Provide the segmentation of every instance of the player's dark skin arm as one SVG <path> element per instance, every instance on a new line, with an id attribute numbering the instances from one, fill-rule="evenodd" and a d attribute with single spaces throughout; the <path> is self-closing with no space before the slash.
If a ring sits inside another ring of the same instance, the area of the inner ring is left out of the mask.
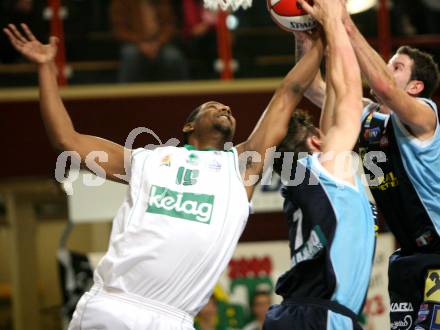
<path id="1" fill-rule="evenodd" d="M 78 133 L 75 129 L 60 97 L 57 82 L 54 61 L 57 51 L 57 45 L 58 41 L 55 37 L 51 37 L 49 44 L 43 44 L 38 41 L 26 25 L 22 24 L 21 26 L 24 33 L 20 32 L 15 26 L 10 24 L 4 31 L 14 48 L 29 60 L 38 66 L 40 102 L 40 109 L 42 118 L 50 141 L 54 148 L 61 151 L 75 151 L 80 155 L 83 165 L 87 156 L 93 151 L 101 151 L 106 155 L 107 159 L 101 159 L 95 163 L 103 168 L 108 178 L 112 180 L 127 183 L 121 180 L 118 175 L 125 175 L 124 157 L 130 158 L 131 153 L 129 150 L 125 150 L 123 146 L 101 138 L 93 136 Z M 96 168 L 88 168 L 97 174 Z"/>
<path id="2" fill-rule="evenodd" d="M 239 155 L 249 151 L 258 153 L 261 157 L 261 161 L 252 162 L 246 168 L 244 175 L 245 182 L 251 176 L 260 176 L 263 170 L 265 154 L 268 149 L 276 146 L 281 143 L 287 133 L 289 121 L 294 110 L 301 100 L 305 90 L 312 81 L 318 71 L 320 62 L 322 57 L 323 47 L 321 40 L 317 39 L 307 56 L 303 57 L 300 62 L 291 69 L 275 92 L 270 102 L 253 131 L 247 140 L 236 147 Z M 255 184 L 245 186 L 249 200 L 255 188 Z"/>

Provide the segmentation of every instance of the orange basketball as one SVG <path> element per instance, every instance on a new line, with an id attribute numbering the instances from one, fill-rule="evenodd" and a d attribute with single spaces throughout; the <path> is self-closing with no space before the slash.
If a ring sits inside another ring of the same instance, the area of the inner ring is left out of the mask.
<path id="1" fill-rule="evenodd" d="M 273 20 L 283 29 L 291 32 L 296 31 L 304 31 L 312 29 L 317 25 L 316 21 L 302 9 L 296 0 L 267 0 L 267 6 Z"/>

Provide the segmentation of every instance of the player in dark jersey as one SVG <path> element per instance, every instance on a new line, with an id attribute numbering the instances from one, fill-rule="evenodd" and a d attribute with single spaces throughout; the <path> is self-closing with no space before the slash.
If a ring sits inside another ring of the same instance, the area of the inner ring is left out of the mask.
<path id="1" fill-rule="evenodd" d="M 370 169 L 373 164 L 382 171 L 382 175 L 374 177 L 370 184 L 371 191 L 388 226 L 395 236 L 401 248 L 390 257 L 389 272 L 390 316 L 392 329 L 440 329 L 440 140 L 439 117 L 437 107 L 431 98 L 438 85 L 438 68 L 430 55 L 408 46 L 400 47 L 387 64 L 368 44 L 345 11 L 343 21 L 363 73 L 378 102 L 365 99 L 359 143 L 360 153 L 364 157 L 365 173 L 371 175 Z M 318 76 L 311 88 L 306 92 L 306 96 L 318 106 L 323 102 L 325 84 Z M 303 44 L 296 44 L 300 53 L 307 48 Z"/>
<path id="2" fill-rule="evenodd" d="M 360 155 L 382 153 L 379 159 L 372 158 L 374 164 L 382 170 L 383 176 L 374 178 L 370 187 L 372 193 L 390 229 L 394 234 L 401 248 L 391 256 L 389 267 L 389 289 L 391 305 L 390 310 L 392 329 L 435 329 L 432 325 L 437 324 L 440 329 L 440 279 L 440 153 L 440 132 L 438 128 L 438 113 L 436 104 L 430 99 L 430 95 L 422 92 L 413 96 L 405 95 L 409 101 L 407 107 L 421 112 L 420 117 L 426 119 L 426 129 L 415 128 L 417 119 L 413 123 L 410 113 L 406 119 L 398 110 L 401 100 L 395 103 L 392 99 L 379 103 L 372 102 L 367 104 L 364 110 L 359 145 Z M 431 66 L 432 72 L 436 71 L 431 59 L 417 50 L 407 47 L 401 47 L 389 63 L 393 71 L 408 70 L 407 75 L 412 75 L 408 63 Z M 366 174 L 371 174 L 367 167 Z"/>
<path id="3" fill-rule="evenodd" d="M 304 7 L 323 25 L 328 45 L 326 62 L 327 68 L 327 94 L 319 129 L 313 126 L 304 112 L 296 111 L 291 120 L 288 134 L 278 149 L 282 156 L 275 159 L 274 168 L 283 178 L 284 210 L 288 224 L 292 267 L 277 281 L 276 292 L 283 297 L 283 303 L 271 307 L 266 316 L 264 330 L 295 329 L 307 330 L 314 329 L 342 330 L 361 329 L 357 322 L 357 315 L 362 309 L 368 287 L 371 271 L 375 244 L 373 215 L 365 189 L 354 169 L 351 151 L 355 144 L 360 130 L 360 120 L 362 111 L 360 70 L 347 34 L 338 14 L 341 9 L 325 0 L 314 0 L 314 6 Z M 296 161 L 289 164 L 288 152 L 292 153 Z M 306 152 L 307 156 L 297 160 L 298 152 Z"/>

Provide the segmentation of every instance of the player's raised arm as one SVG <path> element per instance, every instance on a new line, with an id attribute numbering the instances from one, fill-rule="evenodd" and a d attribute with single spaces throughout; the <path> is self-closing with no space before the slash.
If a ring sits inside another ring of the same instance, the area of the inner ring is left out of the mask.
<path id="1" fill-rule="evenodd" d="M 81 134 L 76 131 L 60 97 L 56 77 L 56 72 L 54 61 L 57 51 L 57 38 L 51 36 L 49 44 L 43 44 L 37 40 L 25 23 L 20 26 L 24 33 L 20 32 L 15 25 L 10 24 L 4 30 L 15 49 L 32 62 L 38 65 L 40 101 L 40 110 L 47 134 L 53 147 L 61 151 L 76 151 L 80 156 L 83 163 L 91 151 L 101 151 L 106 155 L 99 159 L 95 159 L 96 163 L 103 168 L 106 173 L 108 178 L 117 181 L 121 180 L 114 175 L 125 175 L 124 160 L 124 154 L 129 156 L 130 152 L 124 153 L 124 147 L 120 145 L 104 139 L 92 136 Z M 97 173 L 97 168 L 88 168 L 93 172 Z"/>
<path id="2" fill-rule="evenodd" d="M 314 104 L 321 109 L 325 106 L 324 104 L 326 100 L 326 82 L 324 80 L 320 71 L 319 70 L 313 81 L 305 91 L 304 96 Z M 307 37 L 307 32 L 294 32 L 295 38 L 295 52 L 296 62 L 298 62 L 311 47 L 312 45 L 310 38 Z M 322 113 L 321 112 L 320 127 L 325 134 L 326 132 L 327 125 L 326 118 L 330 118 Z M 367 98 L 362 98 L 363 105 L 365 106 L 373 101 Z M 328 109 L 329 111 L 333 111 L 332 109 Z"/>
<path id="3" fill-rule="evenodd" d="M 252 175 L 260 175 L 262 172 L 266 153 L 269 148 L 276 147 L 283 139 L 287 133 L 289 123 L 292 113 L 302 98 L 305 90 L 316 76 L 322 56 L 323 48 L 322 42 L 319 38 L 315 40 L 314 45 L 306 55 L 291 69 L 275 92 L 265 111 L 251 134 L 247 140 L 237 146 L 238 153 L 241 154 L 248 151 L 255 152 L 260 155 L 262 161 L 255 161 L 249 164 L 246 169 L 245 177 Z M 255 185 L 251 185 L 246 187 L 249 196 L 251 196 Z"/>
<path id="4" fill-rule="evenodd" d="M 317 106 L 317 107 L 322 108 L 324 103 L 325 96 L 326 90 L 325 92 L 326 85 L 322 77 L 320 70 L 319 69 L 316 75 L 312 82 L 309 86 L 304 92 L 304 96 Z M 295 40 L 295 56 L 296 62 L 299 62 L 310 49 L 313 45 L 312 39 L 307 35 L 310 32 L 298 32 L 294 32 Z"/>
<path id="5" fill-rule="evenodd" d="M 424 86 L 422 79 L 413 73 L 414 61 L 409 58 L 397 58 L 398 53 L 393 57 L 387 65 L 380 55 L 371 47 L 352 21 L 345 8 L 343 21 L 357 57 L 362 73 L 366 79 L 370 87 L 374 92 L 379 101 L 395 112 L 401 121 L 410 127 L 411 132 L 417 137 L 422 139 L 431 137 L 434 132 L 436 125 L 436 117 L 434 112 L 427 104 L 418 101 L 415 97 L 424 95 L 424 90 L 429 86 Z M 409 73 L 408 77 L 404 77 L 405 72 Z M 398 76 L 399 81 L 396 81 L 396 76 Z"/>
<path id="6" fill-rule="evenodd" d="M 323 142 L 322 149 L 324 153 L 329 152 L 333 153 L 333 157 L 327 157 L 322 161 L 323 165 L 333 174 L 342 179 L 352 182 L 354 177 L 347 174 L 342 168 L 336 168 L 337 165 L 345 166 L 351 164 L 338 163 L 340 153 L 351 151 L 357 141 L 360 130 L 360 120 L 362 109 L 362 90 L 360 70 L 354 51 L 342 21 L 343 6 L 341 2 L 329 2 L 325 0 L 315 0 L 313 6 L 304 1 L 300 1 L 304 8 L 321 23 L 326 34 L 328 48 L 326 57 L 327 71 L 327 107 L 333 106 L 334 123 L 328 130 Z M 351 171 L 351 167 L 346 170 Z"/>
<path id="7" fill-rule="evenodd" d="M 327 74 L 324 81 L 319 69 L 313 81 L 306 90 L 304 94 L 307 98 L 322 110 L 320 117 L 319 127 L 324 135 L 327 134 L 328 130 L 334 125 L 334 116 L 335 92 L 332 84 L 326 81 L 330 78 Z M 307 36 L 307 32 L 294 32 L 296 49 L 295 51 L 296 61 L 297 63 L 312 46 L 311 39 Z M 323 34 L 322 27 L 318 27 L 318 30 Z M 328 73 L 328 63 L 326 60 L 326 70 Z M 325 40 L 325 36 L 324 34 L 321 39 Z"/>

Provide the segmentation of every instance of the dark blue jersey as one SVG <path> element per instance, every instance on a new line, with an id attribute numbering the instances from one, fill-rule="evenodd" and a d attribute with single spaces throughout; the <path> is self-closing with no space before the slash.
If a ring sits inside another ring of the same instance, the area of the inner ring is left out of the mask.
<path id="1" fill-rule="evenodd" d="M 375 241 L 373 213 L 363 185 L 358 177 L 356 186 L 340 181 L 328 173 L 321 165 L 318 159 L 318 155 L 312 155 L 299 160 L 295 174 L 295 181 L 300 184 L 284 186 L 282 192 L 285 199 L 284 204 L 284 211 L 288 224 L 291 255 L 291 269 L 281 276 L 277 283 L 276 292 L 286 299 L 293 298 L 315 298 L 331 300 L 345 306 L 355 313 L 359 313 L 363 304 L 367 291 L 372 265 Z M 305 180 L 297 180 L 297 175 L 305 175 Z"/>
<path id="2" fill-rule="evenodd" d="M 381 152 L 386 156 L 379 160 L 373 158 L 373 163 L 382 170 L 384 176 L 376 177 L 375 185 L 370 185 L 371 191 L 390 229 L 395 236 L 403 250 L 407 253 L 418 252 L 440 252 L 440 130 L 437 126 L 433 137 L 426 141 L 420 141 L 410 134 L 408 130 L 395 114 L 383 114 L 377 111 L 380 107 L 372 102 L 365 110 L 359 144 L 361 156 L 373 152 Z M 430 99 L 418 99 L 422 102 L 426 102 L 436 114 L 438 120 L 437 107 Z M 374 176 L 369 168 L 365 168 L 365 173 Z"/>

